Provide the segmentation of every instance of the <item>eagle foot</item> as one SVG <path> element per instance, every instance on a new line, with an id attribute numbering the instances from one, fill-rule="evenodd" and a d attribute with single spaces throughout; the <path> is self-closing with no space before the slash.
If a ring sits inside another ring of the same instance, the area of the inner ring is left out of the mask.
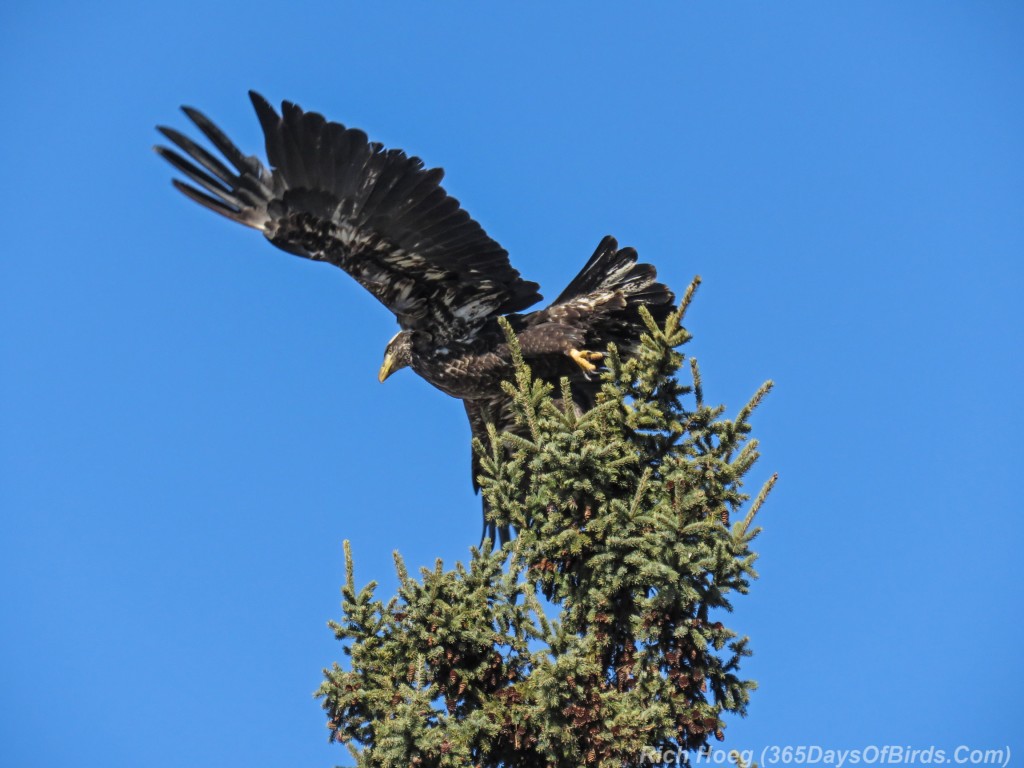
<path id="1" fill-rule="evenodd" d="M 594 363 L 601 361 L 604 357 L 603 353 L 584 350 L 571 349 L 568 354 L 584 372 L 589 373 L 596 371 L 597 367 Z"/>

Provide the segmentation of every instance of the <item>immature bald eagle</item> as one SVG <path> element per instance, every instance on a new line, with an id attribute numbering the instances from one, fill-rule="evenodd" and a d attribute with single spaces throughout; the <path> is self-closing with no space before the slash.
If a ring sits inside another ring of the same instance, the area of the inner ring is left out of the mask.
<path id="1" fill-rule="evenodd" d="M 541 299 L 536 283 L 523 280 L 506 253 L 441 187 L 442 169 L 427 170 L 420 159 L 367 140 L 367 135 L 284 101 L 280 116 L 262 96 L 249 92 L 265 136 L 269 170 L 255 156 L 246 156 L 205 115 L 187 106 L 182 109 L 227 163 L 171 127 L 157 129 L 185 154 L 159 145 L 155 150 L 197 186 L 174 180 L 175 187 L 198 203 L 234 221 L 261 231 L 273 244 L 290 253 L 336 265 L 356 279 L 396 315 L 401 331 L 387 344 L 380 381 L 407 365 L 440 390 L 464 401 L 474 436 L 483 434 L 486 413 L 503 429 L 512 425 L 501 383 L 513 375 L 509 350 L 497 319 L 506 315 L 535 374 L 554 382 L 565 375 L 571 379 L 577 408 L 590 407 L 597 387 L 591 376 L 598 368 L 609 341 L 627 353 L 635 347 L 643 328 L 637 308 L 644 304 L 660 322 L 672 310 L 673 294 L 656 280 L 653 266 L 638 263 L 635 251 L 606 236 L 581 272 L 549 307 L 527 314 L 518 314 Z"/>

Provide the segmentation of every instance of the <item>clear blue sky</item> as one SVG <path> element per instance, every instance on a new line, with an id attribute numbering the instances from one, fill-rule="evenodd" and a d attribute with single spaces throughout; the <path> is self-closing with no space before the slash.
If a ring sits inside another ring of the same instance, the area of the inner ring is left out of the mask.
<path id="1" fill-rule="evenodd" d="M 469 487 L 467 428 L 461 406 L 406 371 L 380 386 L 374 376 L 395 321 L 342 272 L 277 252 L 257 234 L 207 213 L 171 190 L 169 169 L 150 151 L 157 123 L 185 127 L 178 104 L 204 108 L 249 152 L 263 151 L 245 90 L 296 101 L 446 168 L 447 186 L 552 299 L 607 233 L 636 248 L 678 292 L 698 272 L 705 281 L 689 317 L 708 397 L 736 410 L 765 378 L 778 384 L 754 422 L 765 453 L 754 482 L 777 470 L 782 479 L 763 515 L 761 578 L 731 620 L 754 641 L 748 672 L 760 682 L 747 719 L 729 722 L 727 747 L 810 744 L 842 749 L 886 744 L 1024 748 L 1017 714 L 1022 677 L 1021 312 L 1024 236 L 1024 11 L 1019 3 L 649 3 L 628 12 L 603 4 L 338 3 L 182 3 L 15 3 L 0 11 L 4 230 L 0 284 L 0 764 L 7 766 L 329 766 L 349 761 L 344 748 L 330 745 L 313 689 L 340 651 L 324 623 L 338 614 L 343 538 L 353 540 L 358 577 L 394 590 L 390 551 L 400 549 L 412 565 L 463 558 L 479 533 L 479 506 Z"/>

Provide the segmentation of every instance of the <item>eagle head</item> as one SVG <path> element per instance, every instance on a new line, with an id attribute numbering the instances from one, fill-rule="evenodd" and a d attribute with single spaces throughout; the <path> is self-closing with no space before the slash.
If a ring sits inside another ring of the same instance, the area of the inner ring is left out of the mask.
<path id="1" fill-rule="evenodd" d="M 378 374 L 379 381 L 383 382 L 393 373 L 411 364 L 412 342 L 411 331 L 403 330 L 394 336 L 389 342 L 386 348 L 383 362 Z"/>

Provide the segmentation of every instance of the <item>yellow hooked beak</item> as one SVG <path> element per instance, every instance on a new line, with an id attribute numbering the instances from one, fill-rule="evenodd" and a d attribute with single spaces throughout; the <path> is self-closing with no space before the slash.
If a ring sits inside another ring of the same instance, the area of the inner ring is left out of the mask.
<path id="1" fill-rule="evenodd" d="M 389 352 L 386 353 L 382 364 L 378 373 L 378 379 L 382 384 L 394 371 L 393 367 L 394 363 L 394 355 Z"/>

